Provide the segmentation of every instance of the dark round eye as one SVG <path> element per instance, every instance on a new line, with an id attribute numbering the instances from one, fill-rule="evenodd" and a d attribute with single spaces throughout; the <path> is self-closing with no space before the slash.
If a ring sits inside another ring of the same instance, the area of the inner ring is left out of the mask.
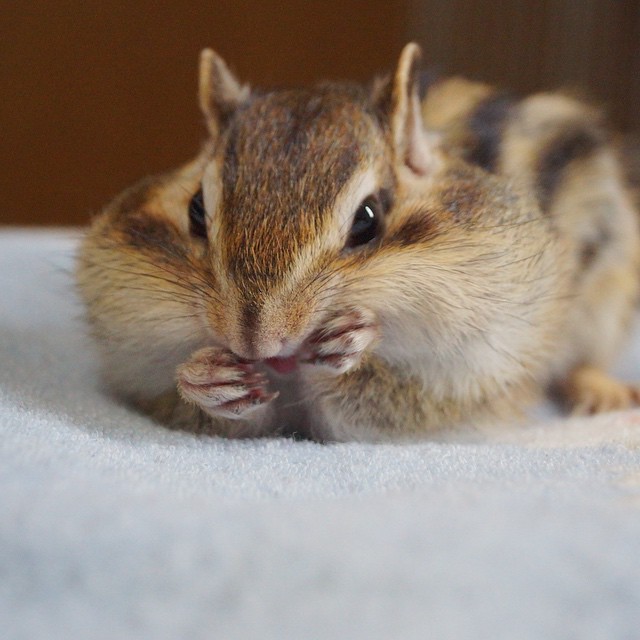
<path id="1" fill-rule="evenodd" d="M 379 199 L 375 196 L 370 196 L 363 201 L 356 211 L 347 243 L 347 247 L 351 248 L 367 244 L 378 236 L 381 226 L 381 222 L 382 208 Z"/>
<path id="2" fill-rule="evenodd" d="M 189 215 L 190 233 L 194 236 L 206 239 L 207 235 L 205 211 L 202 188 L 200 188 L 191 199 L 189 205 Z"/>

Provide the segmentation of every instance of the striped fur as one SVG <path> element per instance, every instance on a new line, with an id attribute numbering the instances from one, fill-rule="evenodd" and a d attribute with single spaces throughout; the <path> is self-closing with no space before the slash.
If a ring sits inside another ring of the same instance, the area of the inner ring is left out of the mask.
<path id="1" fill-rule="evenodd" d="M 469 422 L 477 425 L 517 412 L 549 386 L 559 386 L 571 405 L 588 411 L 624 407 L 639 399 L 634 387 L 611 380 L 603 373 L 623 340 L 638 293 L 639 226 L 616 150 L 599 112 L 568 96 L 541 93 L 521 100 L 485 85 L 455 78 L 422 84 L 427 92 L 419 103 L 418 47 L 407 45 L 394 74 L 367 87 L 324 83 L 305 90 L 254 92 L 239 83 L 216 53 L 202 53 L 200 102 L 211 138 L 194 161 L 172 173 L 145 181 L 117 198 L 94 222 L 78 255 L 78 281 L 92 330 L 103 350 L 105 376 L 113 388 L 165 423 L 236 437 L 296 432 L 320 439 L 382 440 L 431 436 Z M 375 197 L 381 206 L 378 237 L 365 247 L 348 248 L 349 230 L 356 210 L 367 197 Z M 202 187 L 207 238 L 190 235 L 189 200 Z"/>

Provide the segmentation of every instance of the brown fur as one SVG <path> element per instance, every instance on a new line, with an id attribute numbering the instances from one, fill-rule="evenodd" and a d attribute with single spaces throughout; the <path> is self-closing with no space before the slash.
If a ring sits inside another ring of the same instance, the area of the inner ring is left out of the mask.
<path id="1" fill-rule="evenodd" d="M 510 96 L 499 93 L 490 95 L 475 106 L 468 118 L 469 138 L 468 149 L 465 153 L 465 160 L 488 171 L 496 171 L 499 158 L 504 128 L 514 105 L 514 101 Z"/>
<path id="2" fill-rule="evenodd" d="M 326 85 L 314 91 L 295 91 L 274 93 L 256 97 L 243 110 L 242 117 L 232 122 L 227 135 L 222 179 L 223 201 L 221 225 L 222 233 L 231 240 L 225 248 L 226 266 L 234 277 L 252 281 L 260 279 L 264 288 L 272 286 L 286 273 L 287 257 L 295 255 L 301 247 L 320 232 L 337 195 L 357 167 L 371 155 L 382 150 L 372 143 L 372 130 L 381 128 L 363 90 L 348 86 Z M 267 234 L 257 220 L 266 222 L 271 233 Z M 269 191 L 276 195 L 271 198 L 264 198 Z"/>
<path id="3" fill-rule="evenodd" d="M 418 101 L 418 47 L 407 45 L 394 74 L 368 88 L 324 83 L 310 89 L 259 93 L 239 84 L 215 52 L 202 52 L 199 99 L 211 137 L 199 156 L 185 167 L 127 190 L 94 221 L 78 258 L 78 281 L 93 331 L 103 351 L 105 377 L 112 387 L 164 423 L 236 437 L 301 432 L 318 439 L 413 439 L 518 413 L 549 384 L 561 383 L 574 405 L 584 409 L 615 408 L 638 398 L 622 384 L 584 371 L 606 367 L 624 335 L 638 291 L 639 228 L 599 113 L 573 99 L 544 93 L 518 101 L 485 86 L 456 78 L 431 84 L 421 105 Z M 380 203 L 378 237 L 366 246 L 350 247 L 349 232 L 356 209 L 367 196 Z M 189 200 L 202 187 L 208 238 L 190 236 Z M 274 375 L 273 365 L 295 362 L 287 376 Z"/>

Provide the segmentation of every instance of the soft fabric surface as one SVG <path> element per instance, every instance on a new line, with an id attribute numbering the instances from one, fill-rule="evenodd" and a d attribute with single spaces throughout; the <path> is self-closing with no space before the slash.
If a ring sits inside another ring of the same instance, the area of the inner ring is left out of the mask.
<path id="1" fill-rule="evenodd" d="M 499 433 L 489 441 L 404 445 L 318 444 L 285 440 L 231 441 L 166 430 L 104 395 L 96 375 L 96 357 L 84 332 L 69 273 L 76 239 L 68 232 L 3 231 L 0 235 L 0 622 L 2 639 L 176 638 L 301 639 L 312 638 L 601 639 L 640 638 L 640 411 L 585 419 L 563 420 L 544 407 L 532 425 Z M 629 377 L 640 378 L 640 330 L 625 356 L 619 370 Z"/>

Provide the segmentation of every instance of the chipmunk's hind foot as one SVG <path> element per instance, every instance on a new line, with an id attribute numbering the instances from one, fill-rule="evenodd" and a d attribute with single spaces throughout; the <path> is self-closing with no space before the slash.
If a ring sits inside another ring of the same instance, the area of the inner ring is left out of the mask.
<path id="1" fill-rule="evenodd" d="M 624 410 L 640 405 L 640 384 L 632 384 L 617 380 L 598 368 L 591 366 L 582 366 L 574 369 L 567 377 L 561 386 L 562 394 L 573 415 L 591 415 L 604 412 Z"/>

